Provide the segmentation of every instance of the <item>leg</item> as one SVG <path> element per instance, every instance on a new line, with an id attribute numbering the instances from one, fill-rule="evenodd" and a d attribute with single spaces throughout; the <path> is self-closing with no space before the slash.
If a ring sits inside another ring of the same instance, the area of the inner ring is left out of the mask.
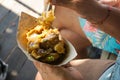
<path id="1" fill-rule="evenodd" d="M 98 80 L 102 74 L 103 74 L 105 70 L 109 68 L 112 64 L 114 64 L 115 61 L 111 60 L 106 60 L 92 59 L 82 59 L 80 60 L 75 60 L 70 62 L 70 64 L 74 67 L 80 72 L 83 77 L 84 80 Z"/>

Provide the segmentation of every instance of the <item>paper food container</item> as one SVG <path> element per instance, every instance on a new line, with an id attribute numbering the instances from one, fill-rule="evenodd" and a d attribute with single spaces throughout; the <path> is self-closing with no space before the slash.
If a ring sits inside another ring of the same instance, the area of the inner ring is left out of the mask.
<path id="1" fill-rule="evenodd" d="M 35 59 L 28 53 L 27 48 L 27 44 L 26 33 L 30 30 L 37 26 L 37 24 L 36 19 L 38 19 L 34 17 L 30 15 L 29 15 L 26 13 L 22 12 L 21 14 L 21 18 L 20 16 L 18 27 L 17 33 L 16 37 L 17 35 L 16 39 L 17 37 L 17 42 L 19 47 L 25 54 L 28 58 L 29 60 L 33 61 L 37 60 Z M 69 41 L 65 40 L 66 45 L 68 46 L 67 51 L 68 49 L 67 53 L 67 57 L 66 55 L 65 59 L 62 60 L 64 61 L 62 61 L 58 64 L 56 65 L 65 65 L 66 64 L 77 56 L 77 53 L 75 49 L 71 43 Z"/>

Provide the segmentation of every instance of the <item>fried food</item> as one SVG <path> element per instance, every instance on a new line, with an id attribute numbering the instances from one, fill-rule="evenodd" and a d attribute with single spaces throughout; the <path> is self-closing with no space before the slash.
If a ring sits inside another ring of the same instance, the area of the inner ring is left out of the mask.
<path id="1" fill-rule="evenodd" d="M 55 18 L 54 13 L 51 9 L 51 11 L 45 12 L 36 20 L 38 24 L 35 28 L 31 29 L 30 31 L 26 33 L 27 37 L 26 37 L 28 41 L 27 42 L 27 50 L 28 52 L 33 58 L 42 62 L 53 64 L 55 64 L 59 62 L 64 59 L 65 56 L 67 52 L 67 48 L 66 50 L 67 47 L 58 30 L 58 29 L 53 27 L 52 24 L 52 23 L 54 20 Z"/>

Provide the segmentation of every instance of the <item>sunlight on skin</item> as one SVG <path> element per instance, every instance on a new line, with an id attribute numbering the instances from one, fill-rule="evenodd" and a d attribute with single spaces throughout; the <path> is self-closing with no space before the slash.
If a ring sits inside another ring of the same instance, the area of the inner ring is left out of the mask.
<path id="1" fill-rule="evenodd" d="M 86 60 L 75 60 L 70 62 L 70 64 L 74 65 L 72 66 L 77 66 L 82 64 L 86 62 L 87 61 L 89 61 L 89 59 L 84 59 Z"/>

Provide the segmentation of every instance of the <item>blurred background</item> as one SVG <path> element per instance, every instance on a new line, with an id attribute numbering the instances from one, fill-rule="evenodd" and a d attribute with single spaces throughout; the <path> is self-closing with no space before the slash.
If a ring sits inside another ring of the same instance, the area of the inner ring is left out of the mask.
<path id="1" fill-rule="evenodd" d="M 19 19 L 21 14 L 21 12 L 26 12 L 26 13 L 31 15 L 35 17 L 38 17 L 40 15 L 44 8 L 44 3 L 43 1 L 45 0 L 0 0 L 0 57 L 4 62 L 8 64 L 8 70 L 6 80 L 34 80 L 34 78 L 36 74 L 37 71 L 34 66 L 32 62 L 27 59 L 27 58 L 22 51 L 18 48 L 16 40 L 16 35 L 18 24 Z"/>

